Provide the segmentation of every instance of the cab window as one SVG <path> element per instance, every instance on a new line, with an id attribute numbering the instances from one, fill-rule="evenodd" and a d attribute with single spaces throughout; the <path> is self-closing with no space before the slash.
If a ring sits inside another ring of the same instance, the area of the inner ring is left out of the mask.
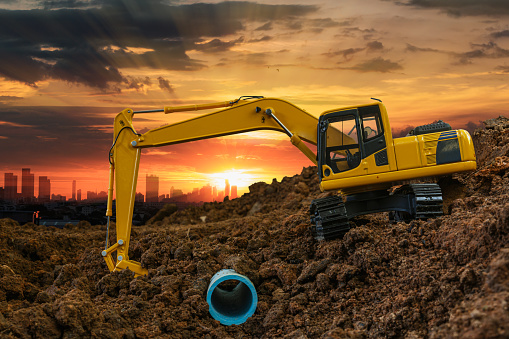
<path id="1" fill-rule="evenodd" d="M 377 137 L 378 136 L 383 133 L 381 125 L 379 115 L 375 112 L 367 113 L 361 114 L 362 127 L 363 133 L 363 141 L 367 141 Z"/>
<path id="2" fill-rule="evenodd" d="M 361 158 L 360 154 L 356 120 L 354 115 L 344 115 L 346 116 L 335 117 L 328 120 L 328 125 L 326 133 L 326 162 L 332 170 L 336 173 L 352 169 L 358 166 Z"/>

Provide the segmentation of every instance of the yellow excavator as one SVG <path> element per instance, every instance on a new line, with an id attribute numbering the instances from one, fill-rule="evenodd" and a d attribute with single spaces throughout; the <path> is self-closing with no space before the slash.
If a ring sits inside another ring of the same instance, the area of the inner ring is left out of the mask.
<path id="1" fill-rule="evenodd" d="M 116 243 L 110 246 L 106 240 L 106 247 L 102 254 L 110 271 L 129 269 L 137 276 L 146 274 L 148 270 L 139 263 L 129 259 L 128 253 L 141 149 L 169 145 L 259 130 L 272 130 L 287 134 L 291 142 L 317 166 L 321 191 L 336 191 L 342 194 L 313 200 L 310 207 L 311 231 L 316 240 L 327 240 L 342 236 L 350 229 L 352 218 L 360 215 L 387 211 L 392 221 L 430 218 L 442 215 L 442 192 L 437 184 L 411 183 L 413 179 L 442 176 L 476 169 L 476 161 L 472 138 L 466 130 L 452 130 L 450 126 L 442 121 L 417 127 L 404 137 L 393 139 L 386 108 L 379 100 L 363 105 L 335 109 L 324 112 L 317 118 L 283 99 L 249 96 L 230 101 L 208 104 L 168 107 L 163 109 L 144 111 L 123 110 L 115 117 L 113 144 L 109 152 L 110 170 L 107 211 L 108 225 L 112 215 L 113 187 L 115 182 L 116 198 Z M 160 127 L 141 134 L 137 133 L 133 125 L 133 115 L 152 113 L 169 113 L 211 109 L 220 109 L 187 120 Z M 304 142 L 316 145 L 316 155 Z"/>

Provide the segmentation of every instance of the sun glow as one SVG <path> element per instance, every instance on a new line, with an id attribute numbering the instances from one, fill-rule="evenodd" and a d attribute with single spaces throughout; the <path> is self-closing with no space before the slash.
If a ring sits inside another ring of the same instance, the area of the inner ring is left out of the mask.
<path id="1" fill-rule="evenodd" d="M 242 188 L 246 188 L 258 180 L 253 174 L 247 173 L 249 171 L 245 170 L 232 169 L 232 170 L 225 171 L 220 173 L 215 173 L 210 175 L 210 181 L 211 185 L 216 187 L 220 190 L 224 189 L 225 185 L 225 181 L 228 180 L 230 186 L 237 186 L 239 190 Z"/>

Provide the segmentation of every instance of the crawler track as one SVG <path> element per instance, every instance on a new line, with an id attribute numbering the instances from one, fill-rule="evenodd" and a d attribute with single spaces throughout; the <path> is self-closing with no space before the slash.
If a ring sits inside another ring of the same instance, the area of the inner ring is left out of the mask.
<path id="1" fill-rule="evenodd" d="M 347 216 L 345 205 L 339 196 L 333 196 L 325 198 L 313 200 L 310 207 L 311 222 L 312 224 L 311 231 L 316 240 L 328 240 L 337 238 L 342 236 L 350 230 L 350 223 Z"/>

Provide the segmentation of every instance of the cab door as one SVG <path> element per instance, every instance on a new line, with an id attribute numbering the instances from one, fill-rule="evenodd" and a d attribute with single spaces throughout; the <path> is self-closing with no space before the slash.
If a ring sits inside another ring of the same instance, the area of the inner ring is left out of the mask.
<path id="1" fill-rule="evenodd" d="M 325 114 L 320 117 L 317 139 L 318 143 L 319 163 L 321 179 L 326 180 L 343 178 L 387 171 L 388 167 L 387 147 L 379 105 L 369 105 Z"/>
<path id="2" fill-rule="evenodd" d="M 374 155 L 374 165 L 368 159 L 368 173 L 378 173 L 382 171 L 386 171 L 387 169 L 381 167 L 389 164 L 387 152 L 387 148 L 381 116 L 380 110 L 378 105 L 374 105 L 370 106 L 366 106 L 358 108 L 362 133 L 362 143 L 364 151 L 363 159 L 367 159 L 372 155 Z"/>
<path id="3" fill-rule="evenodd" d="M 319 121 L 318 138 L 319 165 L 321 169 L 321 177 L 329 177 L 349 171 L 356 168 L 360 165 L 362 154 L 359 142 L 360 121 L 357 109 L 351 109 L 327 114 L 321 116 Z"/>

